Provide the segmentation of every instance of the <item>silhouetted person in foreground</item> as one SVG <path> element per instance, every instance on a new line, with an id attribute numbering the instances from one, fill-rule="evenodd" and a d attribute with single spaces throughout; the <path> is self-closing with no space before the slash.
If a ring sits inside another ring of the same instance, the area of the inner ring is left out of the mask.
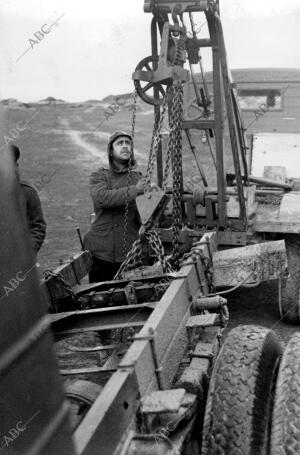
<path id="1" fill-rule="evenodd" d="M 19 170 L 20 149 L 15 145 L 11 144 L 9 148 L 12 154 L 16 168 L 16 171 L 21 191 L 20 193 L 21 207 L 25 215 L 31 239 L 32 248 L 35 254 L 38 253 L 42 245 L 46 235 L 46 222 L 43 213 L 40 199 L 37 192 L 34 187 L 24 180 L 20 179 Z"/>

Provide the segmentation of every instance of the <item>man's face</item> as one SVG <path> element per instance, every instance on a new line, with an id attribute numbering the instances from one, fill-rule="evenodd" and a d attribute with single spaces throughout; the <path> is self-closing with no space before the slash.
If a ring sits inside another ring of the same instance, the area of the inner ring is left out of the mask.
<path id="1" fill-rule="evenodd" d="M 125 136 L 120 136 L 113 142 L 112 147 L 112 155 L 113 159 L 114 159 L 122 161 L 127 161 L 130 159 L 131 151 L 131 141 L 129 137 Z"/>

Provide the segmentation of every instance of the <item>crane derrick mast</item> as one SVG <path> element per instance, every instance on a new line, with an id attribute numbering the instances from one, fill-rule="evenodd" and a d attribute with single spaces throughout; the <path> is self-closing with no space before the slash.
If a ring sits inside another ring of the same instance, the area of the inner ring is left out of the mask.
<path id="1" fill-rule="evenodd" d="M 191 140 L 191 131 L 202 131 L 209 138 L 209 146 L 216 148 L 212 152 L 216 170 L 217 191 L 209 188 L 202 168 L 200 173 L 204 189 L 203 200 L 205 208 L 205 217 L 200 217 L 198 226 L 219 227 L 219 241 L 226 243 L 226 238 L 236 239 L 237 244 L 241 238 L 246 239 L 248 224 L 246 205 L 246 196 L 248 189 L 248 174 L 246 162 L 246 143 L 235 91 L 227 64 L 226 55 L 218 2 L 212 1 L 199 2 L 144 2 L 144 11 L 153 13 L 151 32 L 152 55 L 144 59 L 138 64 L 133 76 L 137 92 L 144 101 L 154 105 L 155 117 L 159 117 L 159 110 L 163 97 L 167 95 L 167 89 L 174 84 L 182 83 L 187 90 L 189 75 L 184 66 L 187 56 L 194 89 L 193 100 L 199 113 L 191 119 L 188 114 L 187 106 L 192 99 L 185 100 L 184 113 L 182 120 L 182 131 L 186 136 L 193 152 L 195 148 Z M 230 147 L 236 182 L 236 195 L 238 203 L 238 213 L 232 216 L 227 207 L 228 198 L 224 162 L 224 139 L 225 117 L 228 125 L 231 147 Z M 201 48 L 210 48 L 212 52 L 213 76 L 213 94 L 209 94 L 205 82 L 205 75 L 201 74 L 203 81 L 200 87 L 193 70 L 195 64 L 201 65 Z M 205 17 L 208 25 L 209 37 L 197 38 L 193 21 L 194 12 L 201 12 Z M 160 149 L 158 155 L 158 185 L 162 183 L 163 167 Z M 160 51 L 158 51 L 158 34 L 161 38 Z M 171 95 L 169 95 L 169 110 L 172 105 Z M 189 21 L 191 31 L 184 25 Z M 239 233 L 236 235 L 229 235 L 227 231 Z M 153 96 L 148 95 L 153 90 Z"/>

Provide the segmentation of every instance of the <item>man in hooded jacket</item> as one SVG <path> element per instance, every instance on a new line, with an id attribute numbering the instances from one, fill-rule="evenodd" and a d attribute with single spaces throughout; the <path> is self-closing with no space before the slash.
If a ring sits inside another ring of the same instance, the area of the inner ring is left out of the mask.
<path id="1" fill-rule="evenodd" d="M 112 280 L 124 259 L 124 229 L 126 229 L 126 254 L 131 248 L 133 243 L 138 237 L 138 232 L 140 225 L 139 217 L 135 201 L 136 196 L 144 193 L 146 182 L 141 173 L 134 169 L 135 162 L 131 135 L 123 131 L 115 131 L 108 140 L 108 147 L 109 168 L 100 168 L 90 176 L 90 192 L 94 206 L 95 220 L 84 239 L 84 247 L 92 252 L 93 262 L 89 277 L 90 282 L 108 281 Z M 125 226 L 125 207 L 128 200 L 128 211 L 127 226 Z M 130 172 L 128 185 L 128 172 Z"/>

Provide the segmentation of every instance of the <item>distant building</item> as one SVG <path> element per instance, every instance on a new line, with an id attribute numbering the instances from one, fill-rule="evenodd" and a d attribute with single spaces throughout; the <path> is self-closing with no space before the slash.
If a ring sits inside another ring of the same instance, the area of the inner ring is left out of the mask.
<path id="1" fill-rule="evenodd" d="M 249 69 L 247 70 L 236 70 L 232 71 L 233 80 L 237 85 L 239 100 L 243 115 L 245 126 L 249 125 L 247 133 L 258 132 L 299 133 L 300 133 L 300 69 Z"/>
<path id="2" fill-rule="evenodd" d="M 236 85 L 240 105 L 245 127 L 247 127 L 247 135 L 259 132 L 300 133 L 300 69 L 270 68 L 251 69 L 237 69 L 231 71 L 233 81 Z M 189 116 L 196 116 L 197 112 L 195 105 L 192 101 L 195 97 L 191 81 L 188 86 L 189 112 Z M 208 88 L 212 95 L 212 73 L 207 73 L 205 77 L 207 82 Z M 211 108 L 213 111 L 213 102 Z"/>
<path id="3" fill-rule="evenodd" d="M 50 96 L 45 99 L 38 101 L 38 103 L 36 104 L 43 105 L 50 105 L 65 104 L 65 101 L 61 99 L 57 99 L 53 97 Z"/>

